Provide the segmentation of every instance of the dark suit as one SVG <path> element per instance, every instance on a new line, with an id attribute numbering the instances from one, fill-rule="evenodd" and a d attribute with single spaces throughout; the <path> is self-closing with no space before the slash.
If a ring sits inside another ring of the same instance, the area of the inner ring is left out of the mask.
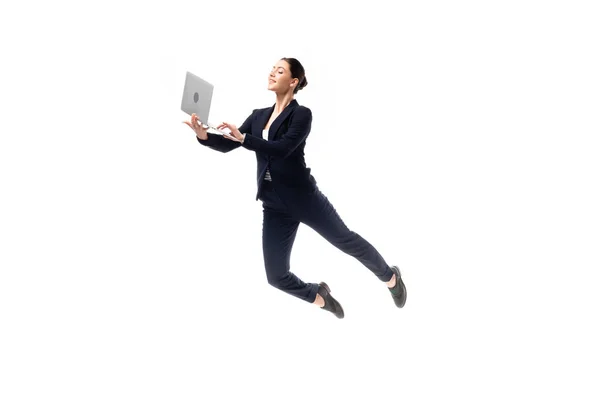
<path id="1" fill-rule="evenodd" d="M 380 280 L 387 281 L 392 278 L 392 271 L 382 257 L 373 246 L 358 234 L 348 229 L 324 194 L 318 188 L 316 182 L 305 162 L 304 151 L 306 140 L 311 128 L 312 116 L 310 109 L 300 105 L 294 99 L 272 123 L 268 132 L 268 140 L 262 139 L 262 132 L 274 110 L 274 106 L 255 110 L 238 129 L 246 135 L 243 143 L 232 141 L 216 134 L 209 133 L 207 140 L 198 140 L 201 144 L 221 152 L 227 152 L 241 146 L 255 152 L 257 160 L 257 198 L 263 201 L 263 250 L 267 279 L 270 284 L 286 292 L 309 302 L 313 302 L 319 285 L 304 282 L 290 272 L 290 254 L 300 221 L 308 225 L 339 249 L 354 257 L 373 272 Z M 264 179 L 268 167 L 271 177 L 271 182 Z"/>

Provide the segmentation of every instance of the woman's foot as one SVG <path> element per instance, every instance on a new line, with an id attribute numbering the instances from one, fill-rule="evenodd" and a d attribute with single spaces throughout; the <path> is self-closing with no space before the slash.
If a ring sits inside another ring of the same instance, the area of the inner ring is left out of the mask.
<path id="1" fill-rule="evenodd" d="M 401 308 L 405 305 L 407 294 L 406 288 L 401 278 L 401 274 L 397 266 L 390 267 L 394 272 L 392 279 L 386 283 L 395 303 L 397 307 Z"/>
<path id="2" fill-rule="evenodd" d="M 322 307 L 320 308 L 324 307 L 325 303 L 324 299 L 321 295 L 317 293 L 316 298 L 314 302 L 317 306 Z"/>
<path id="3" fill-rule="evenodd" d="M 392 277 L 386 284 L 388 288 L 393 288 L 395 286 L 396 282 L 396 275 L 395 272 L 392 276 Z"/>
<path id="4" fill-rule="evenodd" d="M 329 287 L 326 283 L 322 282 L 319 285 L 317 295 L 314 304 L 316 304 L 321 308 L 328 311 L 332 312 L 336 317 L 341 319 L 344 318 L 344 312 L 342 307 L 340 303 L 335 299 L 331 296 Z"/>

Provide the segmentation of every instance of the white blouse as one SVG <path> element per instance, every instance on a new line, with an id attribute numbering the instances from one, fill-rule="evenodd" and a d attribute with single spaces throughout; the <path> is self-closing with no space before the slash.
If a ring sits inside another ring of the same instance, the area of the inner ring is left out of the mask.
<path id="1" fill-rule="evenodd" d="M 262 133 L 262 137 L 264 140 L 268 140 L 268 129 L 263 129 Z M 272 181 L 269 169 L 267 169 L 264 179 L 264 180 L 271 181 Z"/>

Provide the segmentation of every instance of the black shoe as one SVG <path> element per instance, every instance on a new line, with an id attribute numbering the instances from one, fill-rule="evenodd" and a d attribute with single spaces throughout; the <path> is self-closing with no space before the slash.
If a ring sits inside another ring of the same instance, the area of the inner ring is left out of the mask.
<path id="1" fill-rule="evenodd" d="M 330 295 L 330 289 L 326 283 L 322 282 L 317 286 L 319 286 L 318 290 L 318 294 L 324 299 L 325 304 L 322 309 L 332 312 L 336 317 L 341 319 L 344 318 L 344 312 L 339 302 Z"/>
<path id="2" fill-rule="evenodd" d="M 397 307 L 401 308 L 405 305 L 407 294 L 406 288 L 401 278 L 401 275 L 398 267 L 394 266 L 391 268 L 396 276 L 396 283 L 394 287 L 388 288 L 392 296 Z"/>

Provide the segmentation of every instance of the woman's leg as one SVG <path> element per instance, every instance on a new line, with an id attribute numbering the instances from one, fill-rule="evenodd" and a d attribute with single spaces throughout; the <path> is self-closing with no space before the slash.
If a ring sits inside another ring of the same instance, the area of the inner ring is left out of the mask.
<path id="1" fill-rule="evenodd" d="M 293 245 L 299 224 L 299 222 L 286 212 L 284 208 L 273 207 L 273 203 L 266 203 L 263 209 L 263 228 L 262 233 L 263 247 L 263 251 L 267 280 L 269 284 L 285 292 L 301 299 L 312 303 L 316 299 L 318 288 L 318 284 L 305 283 L 290 271 L 290 258 Z M 273 192 L 271 196 L 277 196 Z"/>
<path id="2" fill-rule="evenodd" d="M 340 250 L 354 257 L 375 274 L 382 282 L 389 282 L 394 277 L 394 273 L 379 252 L 366 240 L 357 233 L 352 231 L 347 227 L 325 195 L 317 190 L 302 207 L 298 212 L 298 219 L 303 223 L 309 226 Z"/>

